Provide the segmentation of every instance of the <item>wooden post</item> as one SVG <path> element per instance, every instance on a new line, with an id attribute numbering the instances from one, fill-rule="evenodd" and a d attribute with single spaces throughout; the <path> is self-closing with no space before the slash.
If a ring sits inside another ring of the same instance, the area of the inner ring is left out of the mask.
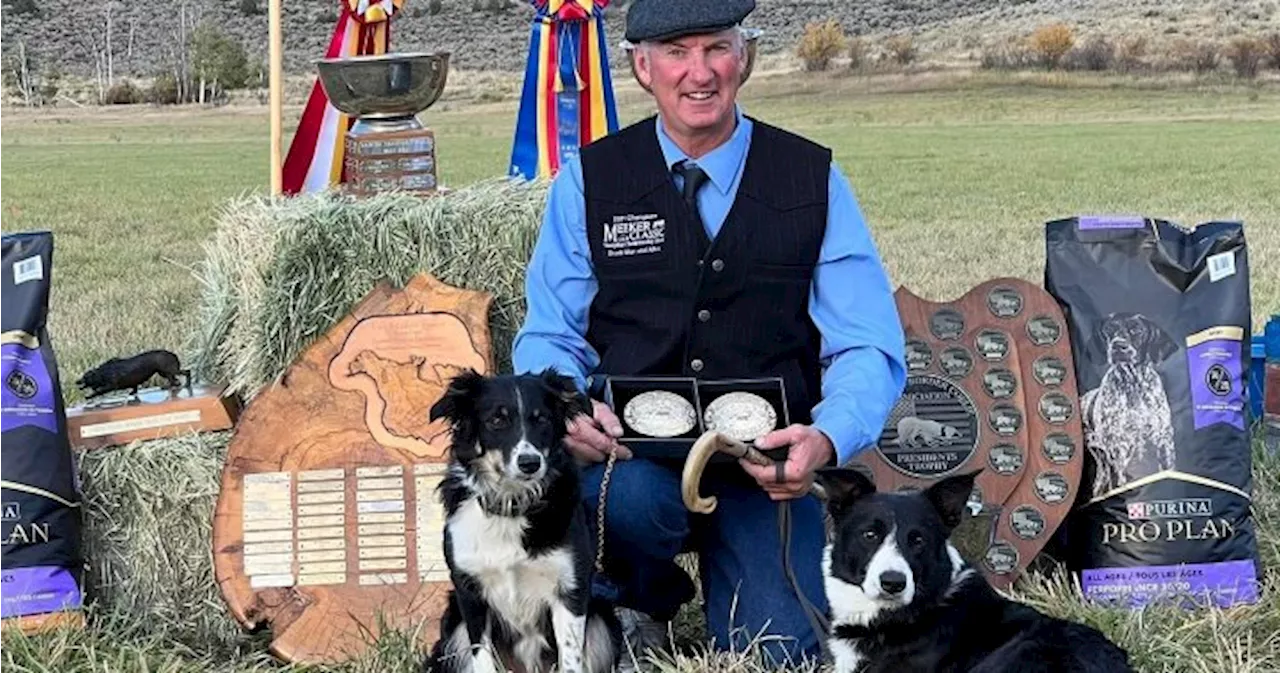
<path id="1" fill-rule="evenodd" d="M 270 134 L 271 192 L 273 196 L 278 196 L 283 192 L 282 165 L 282 47 L 281 0 L 269 0 L 269 78 Z"/>

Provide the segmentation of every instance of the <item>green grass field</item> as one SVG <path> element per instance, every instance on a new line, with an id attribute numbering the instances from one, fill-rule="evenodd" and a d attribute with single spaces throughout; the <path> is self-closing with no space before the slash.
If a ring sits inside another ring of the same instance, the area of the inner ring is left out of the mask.
<path id="1" fill-rule="evenodd" d="M 828 144 L 855 187 L 893 281 L 937 300 L 954 297 L 987 278 L 1007 275 L 1042 280 L 1043 221 L 1079 213 L 1124 212 L 1166 217 L 1187 225 L 1211 219 L 1241 219 L 1247 224 L 1255 328 L 1280 306 L 1280 88 L 1219 83 L 1198 85 L 1036 75 L 878 77 L 763 73 L 746 86 L 742 98 L 747 112 Z M 107 110 L 5 111 L 3 118 L 3 230 L 51 229 L 55 234 L 54 287 L 50 328 L 69 402 L 80 399 L 70 382 L 104 358 L 160 347 L 183 351 L 193 329 L 201 289 L 193 274 L 224 202 L 245 192 L 265 192 L 268 184 L 266 108 L 172 111 L 145 107 Z M 1130 648 L 1143 671 L 1280 671 L 1280 607 L 1275 580 L 1264 604 L 1225 612 L 1119 614 L 1080 606 L 1061 579 L 1034 578 L 1020 586 L 1020 596 L 1051 611 L 1091 621 Z M 4 638 L 3 667 L 14 671 L 254 670 L 273 668 L 258 639 L 246 638 L 213 652 L 149 621 L 161 617 L 109 608 L 88 633 Z M 423 117 L 437 132 L 444 183 L 455 186 L 506 173 L 515 103 L 468 104 L 452 103 Z M 1280 461 L 1269 457 L 1256 465 L 1256 508 L 1265 563 L 1280 565 Z M 390 643 L 377 658 L 348 670 L 408 670 L 413 656 L 402 643 Z M 729 670 L 741 661 L 692 654 L 670 665 L 671 670 Z M 625 86 L 619 89 L 624 122 L 649 113 L 647 101 Z M 174 475 L 185 484 L 217 476 L 216 455 L 195 475 Z M 183 500 L 184 506 L 212 506 L 207 488 Z M 94 461 L 125 460 L 117 449 Z M 135 460 L 156 458 L 141 450 Z"/>

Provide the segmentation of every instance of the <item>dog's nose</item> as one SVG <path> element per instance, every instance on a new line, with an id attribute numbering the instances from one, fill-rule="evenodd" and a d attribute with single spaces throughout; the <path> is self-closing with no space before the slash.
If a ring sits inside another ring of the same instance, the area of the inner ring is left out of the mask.
<path id="1" fill-rule="evenodd" d="M 905 574 L 899 571 L 886 571 L 880 575 L 880 586 L 884 593 L 892 595 L 896 595 L 902 592 L 906 588 L 907 580 Z"/>
<path id="2" fill-rule="evenodd" d="M 521 472 L 525 474 L 532 474 L 538 471 L 542 464 L 542 460 L 541 456 L 529 454 L 524 454 L 517 457 L 517 465 Z"/>

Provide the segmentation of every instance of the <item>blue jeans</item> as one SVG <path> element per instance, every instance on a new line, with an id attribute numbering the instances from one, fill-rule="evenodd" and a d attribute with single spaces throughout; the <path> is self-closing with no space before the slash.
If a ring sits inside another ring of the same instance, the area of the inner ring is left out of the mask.
<path id="1" fill-rule="evenodd" d="M 782 565 L 782 555 L 777 504 L 737 465 L 709 466 L 702 479 L 701 493 L 718 497 L 718 508 L 708 516 L 687 511 L 681 498 L 679 469 L 638 458 L 617 461 L 612 474 L 605 506 L 605 574 L 620 589 L 619 604 L 664 621 L 673 618 L 680 606 L 696 596 L 690 575 L 673 561 L 683 551 L 698 552 L 706 622 L 717 649 L 742 651 L 755 639 L 772 661 L 797 663 L 803 658 L 820 659 L 821 645 Z M 825 616 L 827 607 L 821 572 L 821 558 L 825 542 L 822 505 L 812 496 L 792 501 L 791 561 L 796 581 L 812 605 Z M 583 495 L 595 543 L 597 507 L 604 465 L 596 463 L 583 470 Z"/>

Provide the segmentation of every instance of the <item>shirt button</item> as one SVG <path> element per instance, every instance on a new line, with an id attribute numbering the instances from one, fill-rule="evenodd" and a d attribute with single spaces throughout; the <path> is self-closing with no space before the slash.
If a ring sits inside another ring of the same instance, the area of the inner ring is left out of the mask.
<path id="1" fill-rule="evenodd" d="M 704 366 L 703 360 L 695 358 L 691 361 L 690 366 L 692 370 L 696 372 L 702 370 Z"/>
<path id="2" fill-rule="evenodd" d="M 710 320 L 711 314 L 709 310 L 703 309 L 698 312 L 697 316 L 699 321 L 706 322 Z"/>
<path id="3" fill-rule="evenodd" d="M 722 271 L 724 267 L 724 263 L 722 259 L 714 259 L 711 265 L 713 270 L 717 272 Z"/>

